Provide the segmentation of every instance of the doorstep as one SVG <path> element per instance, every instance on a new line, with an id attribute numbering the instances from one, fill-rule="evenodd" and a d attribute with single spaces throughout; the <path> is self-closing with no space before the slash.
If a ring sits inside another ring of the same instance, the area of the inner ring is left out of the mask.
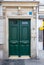
<path id="1" fill-rule="evenodd" d="M 10 56 L 9 59 L 30 59 L 30 57 L 28 56 L 20 56 L 22 57 L 14 56 Z"/>

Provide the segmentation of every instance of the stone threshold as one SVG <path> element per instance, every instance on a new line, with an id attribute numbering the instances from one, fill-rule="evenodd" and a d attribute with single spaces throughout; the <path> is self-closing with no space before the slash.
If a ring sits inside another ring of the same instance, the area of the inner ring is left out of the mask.
<path id="1" fill-rule="evenodd" d="M 30 57 L 28 56 L 20 56 L 22 57 L 14 56 L 10 56 L 9 59 L 30 59 Z"/>

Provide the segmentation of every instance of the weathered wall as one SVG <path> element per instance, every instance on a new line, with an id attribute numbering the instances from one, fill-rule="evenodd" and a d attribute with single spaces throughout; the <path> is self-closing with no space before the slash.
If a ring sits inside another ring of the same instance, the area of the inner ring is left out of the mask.
<path id="1" fill-rule="evenodd" d="M 20 3 L 18 4 L 18 2 L 17 2 L 17 5 L 14 5 L 15 3 L 12 3 L 12 7 L 11 7 L 11 3 L 9 3 L 9 7 L 7 3 L 3 3 L 3 16 L 2 16 L 2 19 L 0 19 L 1 21 L 0 21 L 1 23 L 0 23 L 0 27 L 1 28 L 0 31 L 2 32 L 0 33 L 1 37 L 0 37 L 1 39 L 0 39 L 0 45 L 1 47 L 0 47 L 0 55 L 1 55 L 1 58 L 6 59 L 9 57 L 9 48 L 8 48 L 9 42 L 8 42 L 8 18 L 17 18 L 17 19 L 20 18 L 20 19 L 26 19 L 27 18 L 27 19 L 31 19 L 31 58 L 37 57 L 37 48 L 36 48 L 36 44 L 37 44 L 37 32 L 36 31 L 37 31 L 37 18 L 36 18 L 36 14 L 37 14 L 37 7 L 34 7 L 34 5 L 38 6 L 38 2 L 37 3 L 35 2 L 35 3 L 30 3 L 30 2 L 29 3 L 26 3 L 24 4 L 24 2 L 23 2 L 23 7 L 22 7 L 22 3 Z M 17 7 L 19 7 L 19 4 L 20 4 L 21 7 L 21 10 L 20 10 L 20 15 L 17 14 L 18 13 L 18 10 Z M 29 15 L 29 12 L 32 11 L 32 15 Z M 29 5 L 29 3 L 31 4 Z M 32 4 L 33 4 L 33 7 Z M 26 6 L 28 6 L 26 7 Z M 1 43 L 3 43 L 1 44 Z M 28 4 L 28 5 L 27 5 Z"/>

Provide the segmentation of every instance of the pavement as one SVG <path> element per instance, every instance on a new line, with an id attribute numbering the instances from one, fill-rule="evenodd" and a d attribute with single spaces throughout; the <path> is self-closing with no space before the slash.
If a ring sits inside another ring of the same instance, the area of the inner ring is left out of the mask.
<path id="1" fill-rule="evenodd" d="M 7 59 L 9 60 L 0 60 L 0 65 L 44 65 L 44 60 L 34 59 L 19 59 L 13 60 Z"/>

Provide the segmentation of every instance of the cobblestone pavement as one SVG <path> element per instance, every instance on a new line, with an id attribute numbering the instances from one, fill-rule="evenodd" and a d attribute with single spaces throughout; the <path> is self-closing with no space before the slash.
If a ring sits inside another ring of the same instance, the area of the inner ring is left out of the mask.
<path id="1" fill-rule="evenodd" d="M 34 60 L 25 60 L 25 65 L 44 65 L 44 60 L 36 60 L 32 59 Z"/>
<path id="2" fill-rule="evenodd" d="M 0 61 L 0 65 L 44 65 L 44 60 L 40 60 L 30 59 L 25 60 L 21 59 L 23 60 L 20 59 L 18 60 L 4 60 Z"/>

